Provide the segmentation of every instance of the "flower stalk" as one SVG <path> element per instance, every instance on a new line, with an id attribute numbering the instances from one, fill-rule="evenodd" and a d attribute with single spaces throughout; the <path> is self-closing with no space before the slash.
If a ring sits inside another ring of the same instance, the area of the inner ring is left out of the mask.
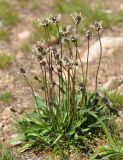
<path id="1" fill-rule="evenodd" d="M 78 97 L 77 97 L 79 93 L 81 93 L 81 97 L 80 106 L 84 106 L 82 105 L 87 103 L 87 95 L 86 93 L 88 77 L 89 60 L 90 50 L 90 40 L 92 37 L 92 32 L 93 31 L 89 30 L 86 31 L 86 35 L 88 46 L 87 61 L 86 65 L 86 69 L 84 72 L 84 67 L 78 48 L 78 33 L 79 25 L 85 18 L 80 14 L 75 13 L 72 17 L 75 23 L 75 34 L 71 35 L 71 26 L 69 25 L 65 27 L 60 27 L 60 20 L 61 16 L 59 15 L 50 17 L 45 19 L 39 20 L 39 23 L 44 29 L 45 34 L 46 42 L 42 43 L 38 43 L 34 48 L 34 54 L 35 54 L 40 65 L 42 78 L 43 78 L 44 85 L 45 99 L 46 105 L 49 109 L 49 111 L 54 112 L 54 108 L 59 107 L 63 104 L 67 103 L 68 111 L 69 111 L 70 119 L 73 120 L 73 119 L 77 105 Z M 95 91 L 97 91 L 98 76 L 101 62 L 102 54 L 102 47 L 100 37 L 100 33 L 99 31 L 101 27 L 99 23 L 95 23 L 94 26 L 98 34 L 98 36 L 100 44 L 101 53 L 100 54 L 99 63 L 97 68 L 96 77 L 96 82 Z M 55 45 L 51 43 L 52 39 L 52 36 L 50 35 L 49 24 L 50 26 L 52 22 L 55 26 L 57 30 L 59 40 L 59 44 Z M 82 78 L 80 81 L 77 70 L 80 64 L 80 68 L 81 67 Z M 64 45 L 63 40 L 67 44 L 67 48 L 69 52 L 68 54 L 64 53 L 63 54 L 64 49 Z M 34 91 L 29 82 L 28 83 L 30 87 L 34 95 Z M 22 70 L 23 75 L 24 73 L 24 78 L 26 78 L 25 75 L 24 71 Z M 75 53 L 74 55 L 74 51 L 73 46 L 75 49 Z M 28 81 L 27 78 L 26 81 Z M 38 106 L 37 102 L 36 103 Z M 57 113 L 52 113 L 55 114 Z"/>
<path id="2" fill-rule="evenodd" d="M 98 81 L 98 76 L 100 68 L 101 61 L 102 57 L 102 45 L 100 36 L 100 32 L 98 31 L 97 30 L 98 36 L 100 47 L 100 54 L 99 61 L 96 74 L 96 81 L 95 90 L 97 93 Z"/>

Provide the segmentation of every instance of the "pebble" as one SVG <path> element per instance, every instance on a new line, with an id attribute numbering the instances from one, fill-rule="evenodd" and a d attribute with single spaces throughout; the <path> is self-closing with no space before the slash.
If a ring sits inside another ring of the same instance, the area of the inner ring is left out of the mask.
<path id="1" fill-rule="evenodd" d="M 13 134 L 11 137 L 11 139 L 15 139 L 18 135 L 17 134 Z M 23 143 L 21 141 L 17 141 L 15 145 L 19 145 Z"/>
<path id="2" fill-rule="evenodd" d="M 103 56 L 107 55 L 111 55 L 122 46 L 123 42 L 123 37 L 102 37 L 101 39 L 103 54 Z M 95 43 L 90 46 L 89 57 L 89 62 L 93 62 L 91 61 L 95 60 L 95 58 L 99 57 L 100 53 L 100 46 L 99 41 L 96 41 Z M 80 55 L 82 55 L 81 57 L 83 62 L 86 62 L 87 60 L 87 55 L 88 51 L 86 49 L 85 52 Z"/>
<path id="3" fill-rule="evenodd" d="M 11 118 L 12 117 L 12 113 L 9 107 L 8 107 L 6 108 L 5 108 L 3 112 L 1 114 L 1 118 L 4 122 L 5 121 Z"/>
<path id="4" fill-rule="evenodd" d="M 117 77 L 113 76 L 115 77 L 111 77 L 101 88 L 103 90 L 108 90 L 109 91 L 117 89 L 122 85 L 123 85 L 123 76 Z"/>
<path id="5" fill-rule="evenodd" d="M 18 33 L 18 38 L 21 40 L 28 39 L 30 35 L 30 31 L 26 30 L 28 31 L 25 31 Z"/>
<path id="6" fill-rule="evenodd" d="M 4 126 L 4 125 L 1 121 L 0 123 L 0 128 L 1 130 Z"/>

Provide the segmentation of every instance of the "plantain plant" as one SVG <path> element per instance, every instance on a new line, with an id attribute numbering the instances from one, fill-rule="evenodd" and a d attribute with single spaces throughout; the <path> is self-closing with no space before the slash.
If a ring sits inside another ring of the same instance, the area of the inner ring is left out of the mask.
<path id="1" fill-rule="evenodd" d="M 44 30 L 46 38 L 44 42 L 39 42 L 33 47 L 33 52 L 40 67 L 42 79 L 41 80 L 40 76 L 35 75 L 34 78 L 40 85 L 44 96 L 44 100 L 41 96 L 36 96 L 34 89 L 27 76 L 25 68 L 20 68 L 20 71 L 30 88 L 36 105 L 36 109 L 32 113 L 28 113 L 20 119 L 16 119 L 16 124 L 18 135 L 13 143 L 14 144 L 21 140 L 22 142 L 21 152 L 31 148 L 37 146 L 42 150 L 54 151 L 56 153 L 61 155 L 64 159 L 70 155 L 72 150 L 76 149 L 82 151 L 88 157 L 94 152 L 95 146 L 97 139 L 103 139 L 105 134 L 105 128 L 103 124 L 107 127 L 111 129 L 112 127 L 111 122 L 115 115 L 109 104 L 107 99 L 100 94 L 98 90 L 98 77 L 102 56 L 102 47 L 101 40 L 100 36 L 101 22 L 96 22 L 92 25 L 88 26 L 88 30 L 84 29 L 88 47 L 87 61 L 86 65 L 82 62 L 80 53 L 78 48 L 79 32 L 80 23 L 84 23 L 85 17 L 80 13 L 71 14 L 75 24 L 75 30 L 70 25 L 63 27 L 60 23 L 61 15 L 60 15 L 39 19 L 39 24 Z M 87 92 L 88 80 L 89 59 L 90 51 L 89 52 L 91 38 L 93 37 L 93 32 L 96 32 L 99 39 L 100 48 L 100 52 L 99 63 L 97 64 L 97 68 L 95 80 L 95 88 L 93 93 L 88 91 Z M 56 28 L 56 34 L 57 43 L 52 43 L 52 36 L 50 32 L 50 29 L 52 25 Z M 79 79 L 78 71 L 78 67 L 81 68 L 81 76 Z"/>

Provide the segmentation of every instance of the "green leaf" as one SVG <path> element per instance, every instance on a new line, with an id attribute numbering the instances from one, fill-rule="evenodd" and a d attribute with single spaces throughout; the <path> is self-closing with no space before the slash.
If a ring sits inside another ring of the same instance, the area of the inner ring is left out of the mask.
<path id="1" fill-rule="evenodd" d="M 82 123 L 81 119 L 79 122 L 78 120 L 75 124 L 75 128 L 81 127 L 80 126 Z"/>
<path id="2" fill-rule="evenodd" d="M 10 144 L 13 146 L 14 146 L 18 145 L 22 143 L 21 141 L 24 140 L 24 136 L 22 135 L 15 135 L 17 136 L 11 139 L 13 140 L 10 140 Z"/>
<path id="3" fill-rule="evenodd" d="M 70 135 L 76 134 L 75 133 L 75 129 L 74 129 L 70 131 L 69 134 Z"/>
<path id="4" fill-rule="evenodd" d="M 44 134 L 48 133 L 51 129 L 51 127 L 47 127 L 47 129 L 44 129 L 42 132 L 42 134 Z"/>
<path id="5" fill-rule="evenodd" d="M 82 129 L 81 128 L 82 132 L 87 132 L 91 129 L 89 128 L 84 128 L 86 129 Z"/>
<path id="6" fill-rule="evenodd" d="M 26 143 L 21 149 L 20 151 L 21 153 L 32 148 L 33 144 L 29 143 Z"/>
<path id="7" fill-rule="evenodd" d="M 97 151 L 93 154 L 90 156 L 89 160 L 93 160 L 99 155 L 101 155 L 102 158 L 114 158 L 118 157 L 123 158 L 123 152 L 117 151 L 117 148 L 113 149 L 108 147 L 99 147 L 101 148 L 97 149 Z"/>
<path id="8" fill-rule="evenodd" d="M 62 137 L 63 134 L 59 134 L 59 135 L 53 143 L 52 145 L 56 144 L 58 140 Z"/>
<path id="9" fill-rule="evenodd" d="M 68 113 L 66 112 L 64 115 L 63 120 L 63 125 L 65 123 Z"/>
<path id="10" fill-rule="evenodd" d="M 88 113 L 92 115 L 92 116 L 96 118 L 101 125 L 101 126 L 103 129 L 109 141 L 111 146 L 113 147 L 117 146 L 116 145 L 108 130 L 105 124 L 102 120 L 102 119 L 97 116 L 94 112 L 88 111 Z"/>
<path id="11" fill-rule="evenodd" d="M 40 109 L 44 108 L 46 106 L 45 102 L 38 97 L 36 95 L 36 100 L 38 104 L 38 106 L 36 106 Z"/>
<path id="12" fill-rule="evenodd" d="M 79 137 L 77 133 L 75 133 L 74 138 L 75 139 L 77 140 Z"/>
<path id="13" fill-rule="evenodd" d="M 98 150 L 91 155 L 89 159 L 90 160 L 94 160 L 100 153 L 101 152 L 105 150 L 103 149 L 99 149 L 101 150 Z"/>
<path id="14" fill-rule="evenodd" d="M 38 137 L 39 139 L 39 134 L 35 133 L 28 133 L 27 136 L 30 137 L 28 136 L 34 137 Z"/>

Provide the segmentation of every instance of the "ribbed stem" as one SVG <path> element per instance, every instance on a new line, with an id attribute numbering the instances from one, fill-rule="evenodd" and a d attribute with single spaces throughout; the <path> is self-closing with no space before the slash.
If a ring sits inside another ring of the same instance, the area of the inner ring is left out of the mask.
<path id="1" fill-rule="evenodd" d="M 79 58 L 81 66 L 82 73 L 83 81 L 84 83 L 84 67 L 81 59 L 80 54 L 77 48 L 78 59 Z"/>
<path id="2" fill-rule="evenodd" d="M 85 83 L 85 87 L 87 85 L 88 73 L 88 69 L 89 57 L 89 37 L 88 40 L 88 48 L 87 61 L 86 70 Z"/>
<path id="3" fill-rule="evenodd" d="M 43 71 L 42 65 L 40 63 L 40 66 L 42 74 L 44 84 L 45 88 L 45 95 L 46 107 L 48 103 L 48 96 L 46 86 L 46 79 L 45 75 Z"/>
<path id="4" fill-rule="evenodd" d="M 36 97 L 36 96 L 32 87 L 30 83 L 26 77 L 24 73 L 23 76 L 27 83 L 31 89 L 35 102 L 39 113 L 39 115 L 41 115 L 40 112 L 38 104 Z"/>
<path id="5" fill-rule="evenodd" d="M 98 37 L 100 45 L 100 54 L 99 61 L 96 74 L 96 80 L 95 91 L 97 91 L 98 83 L 98 75 L 100 68 L 101 61 L 102 57 L 102 45 L 100 36 L 100 32 L 98 30 Z"/>

